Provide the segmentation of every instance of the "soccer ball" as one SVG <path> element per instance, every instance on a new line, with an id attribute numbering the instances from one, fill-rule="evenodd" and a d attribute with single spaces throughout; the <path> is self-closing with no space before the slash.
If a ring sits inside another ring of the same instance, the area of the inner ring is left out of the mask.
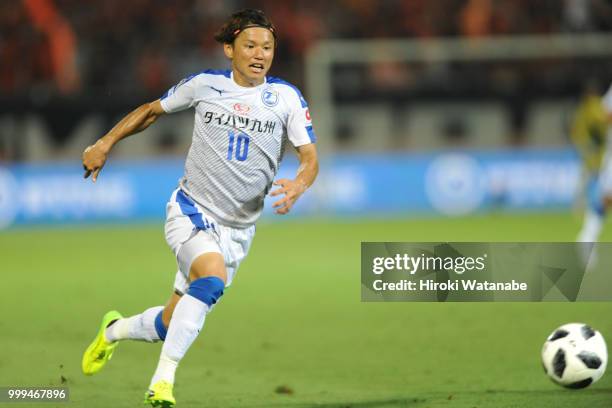
<path id="1" fill-rule="evenodd" d="M 577 389 L 584 388 L 600 379 L 605 371 L 607 363 L 607 350 L 605 340 L 601 334 L 586 324 L 578 323 L 570 323 L 562 326 L 555 330 L 547 339 L 543 346 L 541 355 L 545 372 L 555 383 L 568 388 Z"/>

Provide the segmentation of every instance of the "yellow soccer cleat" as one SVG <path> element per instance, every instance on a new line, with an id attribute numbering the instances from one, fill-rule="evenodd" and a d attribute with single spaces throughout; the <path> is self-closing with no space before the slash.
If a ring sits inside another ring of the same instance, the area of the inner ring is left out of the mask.
<path id="1" fill-rule="evenodd" d="M 175 406 L 176 402 L 173 396 L 173 384 L 163 380 L 161 380 L 152 385 L 149 390 L 145 394 L 145 398 L 144 403 L 149 404 L 154 407 L 171 408 Z"/>
<path id="2" fill-rule="evenodd" d="M 114 350 L 118 344 L 118 342 L 108 342 L 105 336 L 105 330 L 110 323 L 123 317 L 118 311 L 109 311 L 104 315 L 98 332 L 93 342 L 89 345 L 84 354 L 82 360 L 82 370 L 85 375 L 92 375 L 100 371 L 107 361 L 111 359 Z"/>

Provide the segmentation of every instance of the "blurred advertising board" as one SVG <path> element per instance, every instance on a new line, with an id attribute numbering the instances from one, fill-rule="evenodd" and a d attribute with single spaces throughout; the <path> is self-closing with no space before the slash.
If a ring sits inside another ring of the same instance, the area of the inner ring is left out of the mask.
<path id="1" fill-rule="evenodd" d="M 293 211 L 294 215 L 353 216 L 440 215 L 457 216 L 492 210 L 561 210 L 570 208 L 580 190 L 581 173 L 579 160 L 572 149 L 541 150 L 459 151 L 452 152 L 385 154 L 346 154 L 323 158 L 319 178 L 315 185 L 297 204 Z M 0 226 L 92 222 L 116 222 L 163 219 L 166 202 L 182 174 L 183 164 L 182 160 L 153 159 L 133 162 L 110 160 L 96 183 L 83 179 L 80 162 L 20 164 L 0 166 Z M 299 163 L 292 157 L 287 157 L 277 178 L 292 178 Z M 270 217 L 272 198 L 266 198 L 264 216 Z"/>

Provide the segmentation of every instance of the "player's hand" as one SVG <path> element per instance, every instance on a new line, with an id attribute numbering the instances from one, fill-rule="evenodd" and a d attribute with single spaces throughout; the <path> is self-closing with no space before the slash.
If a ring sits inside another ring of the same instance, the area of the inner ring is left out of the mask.
<path id="1" fill-rule="evenodd" d="M 96 182 L 99 173 L 103 168 L 107 158 L 108 150 L 103 142 L 99 141 L 92 145 L 88 146 L 84 151 L 82 157 L 83 167 L 85 171 L 84 178 L 88 178 L 92 174 L 92 181 Z"/>
<path id="2" fill-rule="evenodd" d="M 284 194 L 284 197 L 274 203 L 272 208 L 276 208 L 275 213 L 280 214 L 287 214 L 297 200 L 306 190 L 306 185 L 300 181 L 285 179 L 279 179 L 272 184 L 280 187 L 269 194 L 272 196 L 276 196 Z"/>

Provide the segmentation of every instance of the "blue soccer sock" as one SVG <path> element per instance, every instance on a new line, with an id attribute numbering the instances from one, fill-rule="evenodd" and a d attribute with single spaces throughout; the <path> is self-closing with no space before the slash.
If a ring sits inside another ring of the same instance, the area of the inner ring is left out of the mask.
<path id="1" fill-rule="evenodd" d="M 208 277 L 195 280 L 191 283 L 188 292 L 181 297 L 174 311 L 162 349 L 159 362 L 155 373 L 151 381 L 151 386 L 161 380 L 173 383 L 176 369 L 179 363 L 203 327 L 206 315 L 210 309 L 218 300 L 223 295 L 224 283 L 219 277 Z"/>
<path id="2" fill-rule="evenodd" d="M 167 333 L 167 328 L 163 322 L 162 316 L 163 314 L 163 309 L 159 311 L 159 312 L 156 316 L 154 322 L 154 326 L 156 333 L 160 340 L 164 341 L 166 337 Z"/>

